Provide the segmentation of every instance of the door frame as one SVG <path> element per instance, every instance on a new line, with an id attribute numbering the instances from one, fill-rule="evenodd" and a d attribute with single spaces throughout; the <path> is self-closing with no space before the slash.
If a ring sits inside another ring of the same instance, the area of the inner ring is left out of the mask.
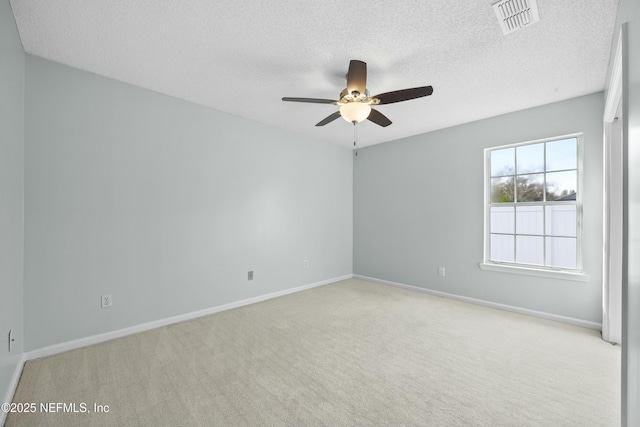
<path id="1" fill-rule="evenodd" d="M 625 157 L 623 152 L 625 127 L 623 99 L 623 49 L 626 44 L 624 27 L 620 29 L 616 46 L 608 88 L 603 119 L 604 140 L 603 147 L 603 303 L 602 336 L 605 341 L 621 345 L 622 335 L 622 297 L 623 292 L 624 272 L 614 272 L 613 268 L 624 268 L 624 254 L 626 250 L 623 240 L 626 232 L 623 220 L 622 232 L 613 233 L 613 220 L 623 218 L 624 212 L 626 188 L 624 177 L 626 173 Z M 613 190 L 622 194 L 621 201 L 612 204 L 612 194 Z M 620 126 L 621 132 L 617 136 L 615 131 Z M 611 280 L 617 276 L 623 276 L 620 280 Z M 616 248 L 622 247 L 622 253 Z M 616 260 L 612 257 L 623 257 Z"/>

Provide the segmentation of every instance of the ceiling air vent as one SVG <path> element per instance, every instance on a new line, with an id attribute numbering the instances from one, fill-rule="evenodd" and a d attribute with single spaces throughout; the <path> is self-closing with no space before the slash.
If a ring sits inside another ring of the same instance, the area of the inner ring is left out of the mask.
<path id="1" fill-rule="evenodd" d="M 493 8 L 499 21 L 504 35 L 509 34 L 524 27 L 539 21 L 539 15 L 537 7 L 536 0 L 501 0 L 493 4 Z"/>

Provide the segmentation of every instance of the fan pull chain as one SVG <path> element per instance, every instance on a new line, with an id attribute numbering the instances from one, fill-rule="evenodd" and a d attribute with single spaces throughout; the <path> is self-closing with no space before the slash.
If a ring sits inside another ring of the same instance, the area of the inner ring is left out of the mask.
<path id="1" fill-rule="evenodd" d="M 356 126 L 357 122 L 354 121 L 353 123 L 354 127 L 354 151 L 357 147 L 357 131 Z M 359 152 L 355 151 L 355 155 L 357 157 Z"/>
<path id="2" fill-rule="evenodd" d="M 354 128 L 353 126 L 354 132 L 354 148 L 356 147 L 357 139 L 356 123 L 354 120 L 353 124 Z"/>
<path id="3" fill-rule="evenodd" d="M 355 150 L 357 146 L 358 138 L 358 133 L 356 129 L 356 122 L 353 122 L 353 149 Z M 357 154 L 356 155 L 357 157 Z"/>

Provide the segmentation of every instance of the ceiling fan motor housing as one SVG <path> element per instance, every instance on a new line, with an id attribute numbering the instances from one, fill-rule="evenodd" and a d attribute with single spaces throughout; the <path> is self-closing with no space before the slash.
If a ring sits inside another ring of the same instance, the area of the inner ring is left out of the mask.
<path id="1" fill-rule="evenodd" d="M 357 91 L 353 91 L 349 93 L 347 88 L 344 88 L 340 94 L 339 99 L 339 104 L 345 104 L 351 102 L 366 102 L 369 97 L 369 91 L 367 88 L 363 94 Z"/>

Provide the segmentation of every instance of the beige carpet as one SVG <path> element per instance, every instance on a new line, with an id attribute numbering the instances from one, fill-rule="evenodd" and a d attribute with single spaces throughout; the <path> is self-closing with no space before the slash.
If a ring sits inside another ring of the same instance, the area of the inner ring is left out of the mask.
<path id="1" fill-rule="evenodd" d="M 354 425 L 493 426 L 619 426 L 620 348 L 605 343 L 595 331 L 357 280 L 350 280 L 45 358 L 26 363 L 14 401 L 26 403 L 75 403 L 78 410 L 84 402 L 91 411 L 94 404 L 109 405 L 109 413 L 41 413 L 8 415 L 6 426 L 154 426 L 239 425 L 262 426 Z"/>

